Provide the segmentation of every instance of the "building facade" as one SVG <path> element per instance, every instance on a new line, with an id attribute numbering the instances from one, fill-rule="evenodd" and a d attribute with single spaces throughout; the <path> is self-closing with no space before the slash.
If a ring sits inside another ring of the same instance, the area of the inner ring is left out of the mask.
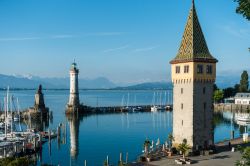
<path id="1" fill-rule="evenodd" d="M 246 105 L 250 105 L 250 93 L 237 93 L 235 96 L 235 104 Z"/>
<path id="2" fill-rule="evenodd" d="M 174 59 L 170 61 L 173 87 L 173 135 L 175 139 L 174 144 L 175 145 L 181 144 L 185 138 L 188 144 L 194 149 L 207 147 L 208 145 L 213 143 L 213 134 L 212 121 L 213 115 L 212 106 L 213 86 L 216 76 L 216 65 L 217 61 L 210 53 L 205 40 L 197 15 L 194 0 L 190 11 L 179 51 Z"/>

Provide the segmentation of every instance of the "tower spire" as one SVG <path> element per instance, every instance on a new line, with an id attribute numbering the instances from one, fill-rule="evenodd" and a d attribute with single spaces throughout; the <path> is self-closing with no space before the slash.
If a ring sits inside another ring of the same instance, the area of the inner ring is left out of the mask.
<path id="1" fill-rule="evenodd" d="M 192 6 L 190 10 L 187 22 L 184 33 L 182 39 L 181 45 L 177 54 L 177 55 L 170 63 L 182 62 L 189 61 L 201 61 L 208 60 L 212 62 L 217 62 L 217 61 L 210 53 L 201 27 L 199 21 L 195 6 L 195 2 L 196 1 L 192 0 Z"/>

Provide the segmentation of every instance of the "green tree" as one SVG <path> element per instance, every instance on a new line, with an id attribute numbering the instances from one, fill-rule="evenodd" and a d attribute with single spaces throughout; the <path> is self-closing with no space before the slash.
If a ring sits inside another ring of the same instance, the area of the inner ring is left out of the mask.
<path id="1" fill-rule="evenodd" d="M 188 146 L 187 141 L 185 138 L 181 144 L 180 143 L 177 149 L 178 151 L 182 152 L 183 158 L 184 160 L 187 153 L 189 150 L 190 149 L 191 149 L 189 145 Z"/>
<path id="2" fill-rule="evenodd" d="M 239 91 L 242 92 L 247 92 L 248 91 L 249 83 L 248 79 L 248 75 L 247 71 L 243 71 L 242 75 L 241 76 L 240 84 Z"/>
<path id="3" fill-rule="evenodd" d="M 239 84 L 235 84 L 234 89 L 237 94 L 239 91 L 240 85 Z"/>
<path id="4" fill-rule="evenodd" d="M 220 102 L 223 98 L 224 96 L 224 94 L 222 90 L 216 90 L 214 93 L 213 98 L 216 103 Z"/>
<path id="5" fill-rule="evenodd" d="M 238 3 L 238 5 L 236 9 L 236 13 L 243 15 L 243 17 L 250 21 L 250 1 L 248 0 L 233 0 Z"/>
<path id="6" fill-rule="evenodd" d="M 250 164 L 250 147 L 246 147 L 245 149 L 241 150 L 242 155 L 241 160 L 239 160 L 234 164 L 237 166 L 249 166 Z"/>
<path id="7" fill-rule="evenodd" d="M 213 91 L 219 90 L 218 89 L 218 88 L 216 84 L 214 84 L 213 87 Z"/>
<path id="8" fill-rule="evenodd" d="M 235 96 L 236 93 L 234 88 L 230 87 L 223 89 L 224 94 L 224 98 L 232 97 Z"/>
<path id="9" fill-rule="evenodd" d="M 171 150 L 172 146 L 173 141 L 175 141 L 175 140 L 171 132 L 168 136 L 169 146 Z"/>

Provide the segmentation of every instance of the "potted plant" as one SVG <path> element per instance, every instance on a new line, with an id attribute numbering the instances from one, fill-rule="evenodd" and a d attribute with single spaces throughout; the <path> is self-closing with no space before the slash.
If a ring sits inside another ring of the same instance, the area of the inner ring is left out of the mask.
<path id="1" fill-rule="evenodd" d="M 169 150 L 168 156 L 172 156 L 172 147 L 173 141 L 175 141 L 174 137 L 173 136 L 171 132 L 168 136 Z"/>
<path id="2" fill-rule="evenodd" d="M 189 150 L 190 149 L 191 149 L 189 145 L 188 146 L 187 141 L 185 138 L 181 144 L 180 143 L 177 149 L 179 150 L 177 151 L 180 151 L 182 155 L 184 162 L 185 160 L 186 154 Z"/>
<path id="3" fill-rule="evenodd" d="M 147 155 L 148 153 L 149 146 L 151 146 L 151 141 L 150 143 L 149 139 L 146 139 L 144 142 L 143 147 L 144 145 L 144 154 Z"/>

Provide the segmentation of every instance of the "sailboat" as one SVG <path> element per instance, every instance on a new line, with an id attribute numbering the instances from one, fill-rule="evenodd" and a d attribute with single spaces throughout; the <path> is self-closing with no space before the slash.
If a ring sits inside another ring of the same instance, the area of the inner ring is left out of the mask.
<path id="1" fill-rule="evenodd" d="M 18 97 L 17 100 L 17 114 L 14 115 L 14 122 L 16 122 L 20 121 L 20 115 L 19 102 Z"/>
<path id="2" fill-rule="evenodd" d="M 155 92 L 154 93 L 152 101 L 151 112 L 157 112 L 158 110 L 158 108 L 155 104 L 156 99 Z"/>

